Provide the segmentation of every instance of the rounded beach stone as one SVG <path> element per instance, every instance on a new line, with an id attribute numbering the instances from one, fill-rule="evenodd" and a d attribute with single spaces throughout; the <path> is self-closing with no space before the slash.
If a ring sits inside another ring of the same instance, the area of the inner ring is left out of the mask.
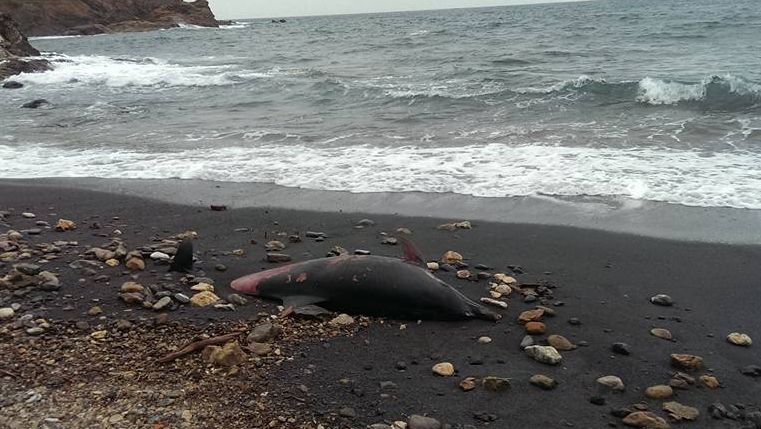
<path id="1" fill-rule="evenodd" d="M 526 333 L 530 335 L 543 335 L 546 331 L 546 325 L 541 322 L 528 322 L 525 326 Z"/>
<path id="2" fill-rule="evenodd" d="M 742 333 L 734 332 L 727 335 L 727 341 L 732 344 L 745 347 L 748 347 L 752 345 L 752 340 L 749 335 Z"/>
<path id="3" fill-rule="evenodd" d="M 672 340 L 673 338 L 672 334 L 669 330 L 662 328 L 654 328 L 650 330 L 651 335 L 652 335 L 659 338 L 667 340 Z"/>
<path id="4" fill-rule="evenodd" d="M 621 378 L 617 376 L 611 375 L 607 375 L 609 376 L 604 376 L 597 379 L 597 383 L 601 385 L 612 389 L 617 391 L 621 391 L 625 390 L 625 386 Z"/>
<path id="5" fill-rule="evenodd" d="M 550 346 L 541 346 L 533 345 L 525 348 L 527 355 L 538 362 L 543 363 L 550 365 L 557 365 L 562 361 L 562 357 L 554 347 Z"/>
<path id="6" fill-rule="evenodd" d="M 535 374 L 529 380 L 531 384 L 544 390 L 551 390 L 555 388 L 558 383 L 553 379 L 545 375 L 541 374 Z"/>
<path id="7" fill-rule="evenodd" d="M 672 306 L 674 302 L 672 298 L 668 295 L 664 294 L 658 294 L 650 298 L 651 303 L 662 306 Z"/>
<path id="8" fill-rule="evenodd" d="M 442 362 L 434 365 L 432 368 L 433 373 L 442 376 L 452 376 L 455 370 L 453 365 L 448 362 Z"/>
<path id="9" fill-rule="evenodd" d="M 665 399 L 673 396 L 673 390 L 670 386 L 666 385 L 657 385 L 646 388 L 645 392 L 645 396 L 651 399 Z"/>

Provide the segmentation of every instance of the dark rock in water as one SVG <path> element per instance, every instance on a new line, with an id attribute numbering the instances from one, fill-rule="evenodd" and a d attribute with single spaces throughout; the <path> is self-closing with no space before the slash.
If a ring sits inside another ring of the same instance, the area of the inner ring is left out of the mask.
<path id="1" fill-rule="evenodd" d="M 617 342 L 619 343 L 614 343 L 611 347 L 611 349 L 614 353 L 624 355 L 630 355 L 631 353 L 631 349 L 629 345 L 625 343 L 621 342 Z"/>
<path id="2" fill-rule="evenodd" d="M 21 106 L 23 108 L 36 109 L 42 107 L 48 106 L 49 104 L 48 100 L 42 99 L 37 99 L 26 103 Z"/>
<path id="3" fill-rule="evenodd" d="M 22 83 L 14 81 L 6 81 L 2 86 L 3 88 L 8 89 L 18 89 L 23 87 L 24 86 Z"/>
<path id="4" fill-rule="evenodd" d="M 191 272 L 193 268 L 193 245 L 191 240 L 183 240 L 180 244 L 170 265 L 170 271 L 173 271 L 187 273 Z"/>
<path id="5" fill-rule="evenodd" d="M 4 79 L 11 76 L 23 73 L 33 73 L 51 70 L 51 66 L 47 60 L 38 59 L 28 60 L 17 58 L 10 58 L 0 65 L 0 79 Z"/>
<path id="6" fill-rule="evenodd" d="M 227 210 L 227 206 L 225 205 L 210 205 L 210 209 L 213 211 L 225 211 Z"/>

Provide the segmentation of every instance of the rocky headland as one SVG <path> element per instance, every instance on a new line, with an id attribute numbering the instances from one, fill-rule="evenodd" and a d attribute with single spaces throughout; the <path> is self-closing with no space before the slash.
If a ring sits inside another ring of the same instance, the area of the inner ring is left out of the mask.
<path id="1" fill-rule="evenodd" d="M 0 13 L 7 14 L 19 23 L 22 32 L 30 36 L 69 35 L 85 35 L 118 32 L 146 31 L 176 27 L 182 24 L 210 27 L 220 26 L 206 0 L 198 0 L 191 2 L 179 0 L 5 0 L 0 3 Z"/>
<path id="2" fill-rule="evenodd" d="M 14 21 L 10 16 L 0 13 L 0 81 L 16 74 L 49 70 L 49 64 L 46 60 L 40 59 L 27 60 L 22 58 L 33 56 L 39 56 L 40 52 L 33 47 Z"/>

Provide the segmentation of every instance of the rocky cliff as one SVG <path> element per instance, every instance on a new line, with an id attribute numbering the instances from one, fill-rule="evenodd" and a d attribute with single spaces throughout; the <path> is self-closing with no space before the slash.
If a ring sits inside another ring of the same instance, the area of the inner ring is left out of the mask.
<path id="1" fill-rule="evenodd" d="M 219 25 L 206 0 L 197 0 L 193 2 L 187 2 L 183 0 L 0 0 L 0 13 L 7 13 L 20 25 L 22 32 L 29 36 L 87 34 L 128 31 L 144 31 L 175 27 L 181 24 L 215 27 Z"/>
<path id="2" fill-rule="evenodd" d="M 21 31 L 16 23 L 7 15 L 0 13 L 0 81 L 12 75 L 24 72 L 31 72 L 48 70 L 49 66 L 48 62 L 42 59 L 30 60 L 21 59 L 21 57 L 34 56 L 40 55 L 40 52 L 30 45 L 27 39 Z"/>

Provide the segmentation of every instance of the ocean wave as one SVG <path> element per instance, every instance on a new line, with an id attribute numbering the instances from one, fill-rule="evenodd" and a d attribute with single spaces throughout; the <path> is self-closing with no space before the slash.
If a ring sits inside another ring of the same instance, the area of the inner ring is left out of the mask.
<path id="1" fill-rule="evenodd" d="M 193 87 L 231 85 L 257 76 L 255 73 L 243 70 L 235 70 L 233 65 L 183 65 L 171 63 L 157 58 L 114 58 L 103 56 L 62 56 L 49 56 L 54 69 L 43 73 L 21 74 L 16 79 L 26 84 L 49 85 L 89 85 L 113 87 L 171 87 L 176 86 Z"/>
<path id="2" fill-rule="evenodd" d="M 513 89 L 517 93 L 527 95 L 551 95 L 560 96 L 572 93 L 582 96 L 587 95 L 595 95 L 599 101 L 620 102 L 635 102 L 652 106 L 671 105 L 685 105 L 689 107 L 697 107 L 707 110 L 740 111 L 761 107 L 761 85 L 733 75 L 717 76 L 710 76 L 699 82 L 690 83 L 675 80 L 646 77 L 638 81 L 629 81 L 609 82 L 603 78 L 583 75 L 575 79 L 566 80 L 546 87 L 525 87 Z"/>
<path id="3" fill-rule="evenodd" d="M 380 147 L 367 145 L 312 145 L 296 142 L 286 145 L 259 141 L 253 145 L 233 147 L 212 147 L 160 152 L 88 148 L 76 149 L 30 144 L 16 145 L 0 144 L 0 159 L 4 160 L 3 178 L 59 177 L 154 178 L 199 179 L 221 181 L 276 183 L 284 186 L 356 192 L 423 192 L 454 193 L 486 197 L 541 195 L 574 196 L 580 195 L 619 196 L 697 206 L 718 206 L 761 209 L 761 172 L 757 167 L 761 162 L 761 154 L 739 151 L 712 155 L 703 151 L 645 147 L 629 149 L 570 147 L 543 145 L 510 146 L 496 143 L 447 148 L 425 146 Z"/>

